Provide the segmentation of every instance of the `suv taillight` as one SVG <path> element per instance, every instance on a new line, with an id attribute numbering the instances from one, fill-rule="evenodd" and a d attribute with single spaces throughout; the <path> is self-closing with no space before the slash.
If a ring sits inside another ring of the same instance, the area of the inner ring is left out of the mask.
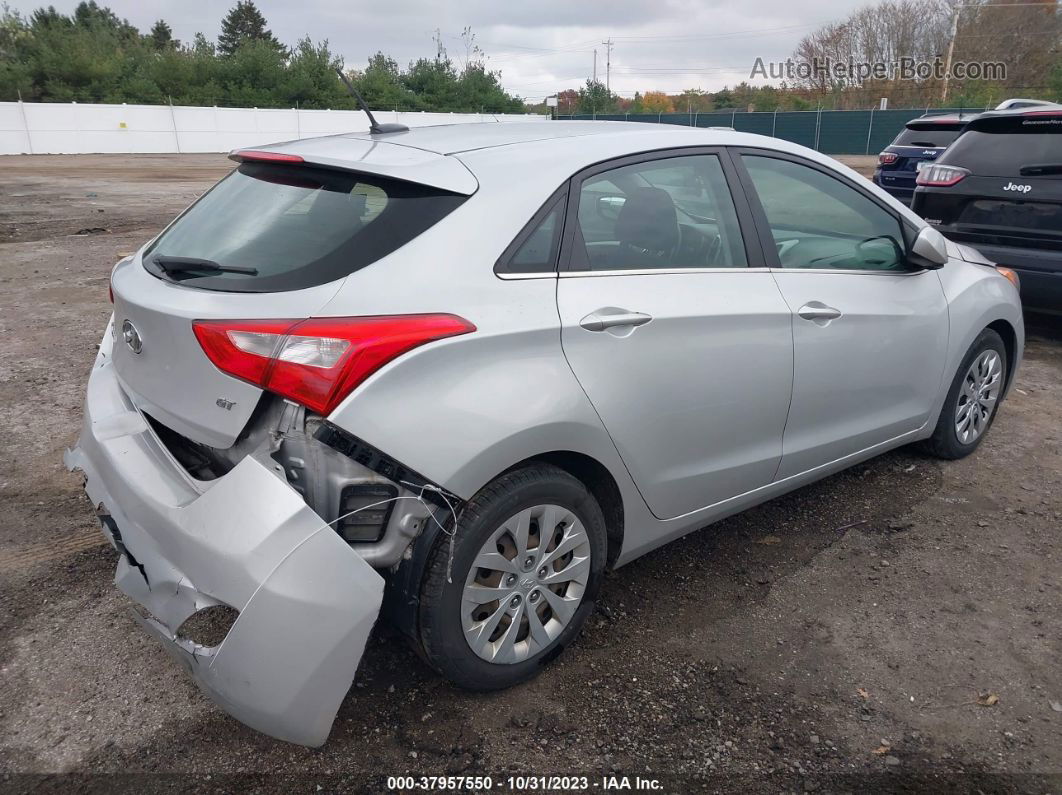
<path id="1" fill-rule="evenodd" d="M 327 415 L 360 384 L 382 366 L 411 349 L 432 341 L 475 331 L 475 325 L 450 313 L 417 315 L 267 320 L 198 320 L 193 322 L 193 330 L 207 357 L 222 371 L 299 403 L 322 415 Z"/>
<path id="2" fill-rule="evenodd" d="M 924 166 L 918 173 L 916 177 L 916 185 L 945 187 L 954 185 L 970 174 L 969 170 L 959 167 L 936 164 Z"/>
<path id="3" fill-rule="evenodd" d="M 880 165 L 887 165 L 895 163 L 898 159 L 898 155 L 896 153 L 888 152 L 883 152 L 879 154 L 878 161 Z"/>

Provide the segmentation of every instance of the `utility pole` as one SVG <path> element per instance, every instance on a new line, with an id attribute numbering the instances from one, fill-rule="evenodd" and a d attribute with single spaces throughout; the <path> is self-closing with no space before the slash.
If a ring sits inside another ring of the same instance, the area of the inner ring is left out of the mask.
<path id="1" fill-rule="evenodd" d="M 442 41 L 440 28 L 436 27 L 433 38 L 436 44 L 436 61 L 442 61 L 444 50 Z"/>
<path id="2" fill-rule="evenodd" d="M 606 47 L 606 86 L 611 96 L 610 85 L 610 57 L 613 44 L 610 36 L 607 40 L 602 42 Z"/>
<path id="3" fill-rule="evenodd" d="M 943 83 L 941 99 L 942 105 L 947 99 L 955 43 L 957 36 L 960 10 L 962 6 L 961 0 L 955 4 L 952 23 L 951 36 L 946 55 L 945 64 L 945 73 L 943 79 Z"/>
<path id="4" fill-rule="evenodd" d="M 597 52 L 596 47 L 593 52 L 593 81 L 596 85 L 597 79 Z"/>

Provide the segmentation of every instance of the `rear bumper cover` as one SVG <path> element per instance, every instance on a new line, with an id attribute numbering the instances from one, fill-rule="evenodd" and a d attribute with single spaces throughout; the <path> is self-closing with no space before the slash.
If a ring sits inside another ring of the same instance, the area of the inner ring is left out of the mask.
<path id="1" fill-rule="evenodd" d="M 876 170 L 871 181 L 893 196 L 909 203 L 912 199 L 916 185 L 913 173 L 909 175 L 905 172 L 888 173 Z"/>
<path id="2" fill-rule="evenodd" d="M 279 739 L 310 746 L 323 745 L 342 700 L 348 691 L 382 600 L 384 580 L 302 500 L 274 468 L 270 459 L 247 456 L 225 476 L 209 483 L 194 481 L 171 458 L 122 390 L 110 360 L 109 329 L 89 379 L 83 430 L 77 446 L 66 454 L 67 467 L 84 471 L 86 491 L 96 508 L 111 518 L 103 523 L 104 533 L 121 553 L 115 584 L 151 614 L 136 617 L 218 705 L 245 724 Z M 182 623 L 201 609 L 219 604 L 235 608 L 240 614 L 220 644 L 206 648 L 176 634 Z"/>

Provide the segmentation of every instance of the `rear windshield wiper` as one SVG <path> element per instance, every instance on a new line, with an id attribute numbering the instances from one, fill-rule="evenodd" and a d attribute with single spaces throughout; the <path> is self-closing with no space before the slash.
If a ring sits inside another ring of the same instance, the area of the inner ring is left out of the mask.
<path id="1" fill-rule="evenodd" d="M 215 273 L 219 272 L 230 273 L 237 273 L 249 275 L 257 275 L 257 268 L 246 266 L 224 265 L 208 259 L 162 255 L 155 255 L 151 260 L 167 274 L 174 273 L 183 273 L 197 271 Z"/>
<path id="2" fill-rule="evenodd" d="M 1062 174 L 1062 164 L 1035 164 L 1021 167 L 1019 172 L 1021 176 L 1033 176 L 1056 175 Z"/>

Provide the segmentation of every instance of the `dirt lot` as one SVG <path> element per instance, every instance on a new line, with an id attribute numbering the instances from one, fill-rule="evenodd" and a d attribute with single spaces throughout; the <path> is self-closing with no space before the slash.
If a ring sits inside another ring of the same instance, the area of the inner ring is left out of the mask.
<path id="1" fill-rule="evenodd" d="M 310 750 L 280 743 L 246 729 L 206 701 L 154 643 L 137 630 L 111 580 L 116 555 L 103 543 L 78 477 L 62 469 L 61 452 L 77 438 L 85 379 L 108 314 L 107 274 L 120 253 L 134 249 L 228 168 L 221 156 L 0 157 L 0 428 L 0 790 L 136 789 L 384 790 L 382 775 L 404 773 L 490 773 L 499 781 L 511 772 L 597 776 L 611 771 L 660 778 L 668 789 L 826 790 L 913 789 L 1062 792 L 1062 392 L 1062 333 L 1047 325 L 1033 331 L 1016 388 L 981 450 L 968 460 L 945 464 L 903 449 L 694 534 L 611 574 L 584 637 L 538 680 L 498 695 L 469 695 L 439 680 L 394 636 L 378 630 L 325 748 Z"/>

